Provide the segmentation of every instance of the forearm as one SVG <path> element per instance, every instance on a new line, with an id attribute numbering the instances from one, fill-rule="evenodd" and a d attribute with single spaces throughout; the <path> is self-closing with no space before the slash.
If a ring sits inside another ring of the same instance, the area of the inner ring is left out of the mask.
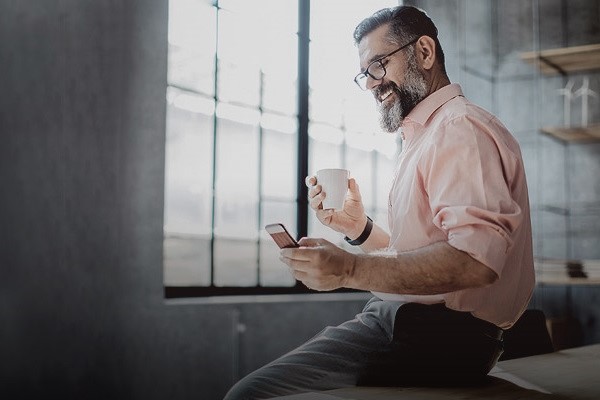
<path id="1" fill-rule="evenodd" d="M 390 238 L 388 233 L 372 221 L 372 229 L 367 239 L 359 247 L 366 253 L 372 252 L 378 250 L 386 249 L 388 247 Z M 367 218 L 366 214 L 364 214 L 357 223 L 353 223 L 352 226 L 345 231 L 340 231 L 345 235 L 352 240 L 354 240 L 360 236 L 366 228 L 367 222 Z"/>
<path id="2" fill-rule="evenodd" d="M 346 287 L 388 293 L 430 295 L 452 292 L 469 288 L 486 286 L 494 282 L 497 276 L 492 270 L 463 252 L 454 248 L 445 242 L 438 242 L 419 249 L 387 256 L 383 255 L 355 255 Z M 374 243 L 383 236 L 377 235 L 373 239 Z"/>
<path id="3" fill-rule="evenodd" d="M 375 251 L 385 249 L 388 247 L 390 238 L 388 233 L 376 224 L 374 223 L 371 233 L 367 239 L 360 247 L 365 253 L 369 253 Z"/>

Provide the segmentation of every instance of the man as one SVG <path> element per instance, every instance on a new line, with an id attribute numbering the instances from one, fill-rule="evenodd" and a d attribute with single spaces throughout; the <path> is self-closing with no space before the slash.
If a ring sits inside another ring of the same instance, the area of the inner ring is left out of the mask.
<path id="1" fill-rule="evenodd" d="M 389 132 L 402 131 L 403 145 L 389 197 L 389 234 L 366 217 L 357 183 L 351 178 L 343 211 L 323 210 L 322 202 L 326 195 L 314 177 L 308 178 L 310 205 L 322 223 L 346 235 L 346 240 L 364 249 L 364 254 L 352 254 L 322 239 L 302 238 L 300 248 L 282 250 L 281 258 L 291 269 L 295 277 L 312 289 L 331 290 L 342 287 L 372 291 L 375 295 L 356 318 L 337 327 L 328 327 L 304 345 L 246 377 L 229 392 L 227 399 L 254 399 L 355 385 L 445 385 L 474 383 L 486 375 L 502 353 L 502 331 L 512 326 L 527 306 L 534 284 L 530 217 L 524 168 L 518 144 L 502 124 L 492 115 L 466 100 L 458 85 L 450 83 L 445 71 L 443 54 L 434 24 L 424 12 L 413 7 L 401 6 L 379 11 L 359 24 L 354 33 L 362 71 L 355 79 L 360 88 L 372 91 L 380 110 L 382 127 Z"/>

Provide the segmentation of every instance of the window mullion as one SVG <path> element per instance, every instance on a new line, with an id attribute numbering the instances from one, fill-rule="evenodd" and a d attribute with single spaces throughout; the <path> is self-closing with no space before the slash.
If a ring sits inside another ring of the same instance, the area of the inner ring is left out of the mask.
<path id="1" fill-rule="evenodd" d="M 219 54 L 219 15 L 220 9 L 218 0 L 215 0 L 214 6 L 216 7 L 215 18 L 216 29 L 215 42 L 214 71 L 214 93 L 213 132 L 212 175 L 212 181 L 211 185 L 212 189 L 211 221 L 210 240 L 210 286 L 215 286 L 215 233 L 215 227 L 216 189 L 217 167 L 217 130 L 218 120 L 216 111 L 219 99 L 218 94 Z"/>
<path id="2" fill-rule="evenodd" d="M 304 182 L 304 178 L 308 175 L 308 170 L 309 138 L 308 134 L 309 116 L 309 55 L 310 33 L 310 0 L 298 0 L 298 105 L 298 154 L 297 177 L 297 232 L 300 237 L 307 236 L 308 232 L 308 190 Z"/>
<path id="3" fill-rule="evenodd" d="M 256 278 L 257 286 L 261 286 L 261 236 L 260 232 L 263 224 L 262 205 L 263 197 L 262 199 L 263 187 L 263 175 L 264 143 L 263 137 L 264 135 L 263 127 L 261 122 L 264 110 L 263 108 L 264 96 L 264 73 L 261 67 L 259 71 L 260 76 L 259 79 L 259 111 L 260 115 L 258 129 L 259 138 L 258 177 L 258 189 L 257 216 L 259 233 L 257 237 L 257 247 L 256 270 Z"/>

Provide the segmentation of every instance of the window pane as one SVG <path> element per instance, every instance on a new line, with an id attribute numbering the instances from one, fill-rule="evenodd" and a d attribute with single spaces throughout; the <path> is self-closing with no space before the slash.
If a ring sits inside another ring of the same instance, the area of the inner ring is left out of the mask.
<path id="1" fill-rule="evenodd" d="M 214 251 L 215 273 L 215 284 L 219 286 L 253 286 L 257 284 L 258 226 L 258 112 L 251 109 L 236 107 L 221 103 L 217 109 L 218 122 L 217 129 L 217 165 L 215 221 L 215 247 Z"/>
<path id="2" fill-rule="evenodd" d="M 245 239 L 227 238 L 217 238 L 215 241 L 214 255 L 215 259 L 215 286 L 257 286 L 257 268 L 258 246 L 256 241 L 249 238 Z"/>
<path id="3" fill-rule="evenodd" d="M 262 119 L 263 131 L 263 147 L 262 194 L 266 197 L 294 200 L 296 196 L 297 162 L 297 144 L 296 121 L 294 119 L 265 114 Z"/>
<path id="4" fill-rule="evenodd" d="M 261 229 L 260 256 L 260 284 L 264 286 L 295 286 L 295 280 L 289 271 L 288 267 L 279 260 L 279 249 L 272 239 L 264 229 L 264 225 L 271 223 L 283 223 L 293 237 L 297 239 L 296 230 L 296 216 L 297 208 L 295 202 L 276 202 L 266 201 L 262 203 L 262 217 L 263 221 Z"/>
<path id="5" fill-rule="evenodd" d="M 297 0 L 219 0 L 219 7 L 229 11 L 245 15 L 245 18 L 250 21 L 248 28 L 254 28 L 249 31 L 259 29 L 263 26 L 283 32 L 292 34 L 297 32 L 298 12 L 297 14 L 298 7 Z M 247 32 L 244 29 L 240 31 L 246 37 Z"/>
<path id="6" fill-rule="evenodd" d="M 261 237 L 267 237 L 271 241 L 270 236 L 263 236 L 268 234 L 264 231 L 264 226 L 271 223 L 282 223 L 293 237 L 297 239 L 297 231 L 296 220 L 297 206 L 295 201 L 291 202 L 269 201 L 264 201 L 261 206 L 262 219 L 261 230 Z"/>
<path id="7" fill-rule="evenodd" d="M 309 117 L 311 121 L 315 121 L 327 123 L 339 128 L 342 124 L 343 98 L 341 98 L 339 88 L 334 88 L 329 84 L 323 84 L 319 81 L 330 79 L 325 76 L 313 76 L 317 72 L 313 71 L 314 67 L 310 67 L 309 78 L 311 82 L 311 87 L 309 95 Z M 318 63 L 318 55 L 313 53 L 314 46 L 311 45 L 311 63 Z M 321 74 L 320 70 L 317 74 Z"/>
<path id="8" fill-rule="evenodd" d="M 360 91 L 357 86 L 356 89 L 348 92 L 347 100 L 343 103 L 343 120 L 347 129 L 358 132 L 379 132 L 391 136 L 395 135 L 382 132 L 379 124 L 379 114 L 375 100 L 371 93 Z"/>
<path id="9" fill-rule="evenodd" d="M 194 234 L 209 234 L 211 221 L 212 173 L 213 123 L 213 116 L 203 112 L 210 111 L 210 101 L 171 88 L 170 93 L 172 100 L 167 107 L 166 164 L 165 171 L 165 231 L 172 232 Z"/>
<path id="10" fill-rule="evenodd" d="M 257 68 L 246 66 L 239 60 L 231 61 L 220 59 L 219 64 L 218 87 L 218 95 L 220 100 L 240 103 L 258 107 L 260 98 L 260 72 Z"/>
<path id="11" fill-rule="evenodd" d="M 218 120 L 217 133 L 216 194 L 216 209 L 215 234 L 222 237 L 229 237 L 247 239 L 257 239 L 258 231 L 258 159 L 259 155 L 258 140 L 258 116 L 254 110 L 228 107 L 220 103 L 217 110 Z"/>
<path id="12" fill-rule="evenodd" d="M 211 100 L 170 88 L 167 94 L 167 118 L 165 184 L 165 210 L 164 277 L 166 285 L 179 285 L 206 284 L 210 278 L 210 254 L 207 244 L 210 238 L 211 224 L 213 123 Z"/>
<path id="13" fill-rule="evenodd" d="M 171 234 L 166 233 L 164 241 L 164 286 L 205 286 L 210 284 L 210 237 L 206 235 L 199 236 Z"/>
<path id="14" fill-rule="evenodd" d="M 219 13 L 219 42 L 218 53 L 219 57 L 218 94 L 220 100 L 238 102 L 258 107 L 260 96 L 260 64 L 255 50 L 257 43 L 252 30 L 244 34 L 244 40 L 240 40 L 240 33 L 248 28 L 250 22 L 243 16 L 222 9 Z"/>
<path id="15" fill-rule="evenodd" d="M 263 76 L 263 100 L 262 105 L 265 110 L 279 112 L 291 116 L 296 115 L 297 109 L 297 69 L 296 52 L 292 54 L 283 56 L 280 61 L 286 61 L 276 64 L 276 70 L 265 72 Z M 297 44 L 292 43 L 293 48 L 297 48 Z M 272 53 L 277 55 L 277 52 Z"/>
<path id="16" fill-rule="evenodd" d="M 216 43 L 216 12 L 214 7 L 202 0 L 169 0 L 169 24 L 168 83 L 199 91 L 212 96 L 214 92 L 214 62 Z"/>
<path id="17" fill-rule="evenodd" d="M 297 50 L 296 19 L 297 9 L 295 1 L 229 1 L 219 5 L 225 8 L 219 12 L 219 45 L 218 49 L 220 68 L 218 77 L 219 98 L 223 100 L 257 106 L 263 93 L 263 104 L 267 109 L 282 112 L 292 116 L 295 111 L 296 95 L 295 83 L 297 72 Z M 273 14 L 276 10 L 281 10 L 281 14 Z M 293 18 L 293 23 L 288 24 L 289 18 Z"/>
<path id="18" fill-rule="evenodd" d="M 268 237 L 261 241 L 260 250 L 260 286 L 277 286 L 290 287 L 295 286 L 296 281 L 287 265 L 280 261 L 280 251 L 276 244 Z"/>
<path id="19" fill-rule="evenodd" d="M 342 154 L 343 134 L 341 130 L 325 125 L 311 123 L 309 126 L 309 173 L 314 174 L 318 170 L 324 168 L 345 168 L 342 158 Z"/>

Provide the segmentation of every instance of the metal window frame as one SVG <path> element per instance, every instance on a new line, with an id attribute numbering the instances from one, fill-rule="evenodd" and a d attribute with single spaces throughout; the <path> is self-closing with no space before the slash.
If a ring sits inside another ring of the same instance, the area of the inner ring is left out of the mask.
<path id="1" fill-rule="evenodd" d="M 310 0 L 298 0 L 298 58 L 297 123 L 298 129 L 297 142 L 296 211 L 296 228 L 298 237 L 307 236 L 309 216 L 308 203 L 308 189 L 304 183 L 304 179 L 309 173 L 309 136 L 308 132 L 310 123 L 309 112 L 309 58 L 310 36 Z M 215 222 L 217 168 L 217 135 L 219 120 L 215 111 L 213 115 L 213 137 L 211 190 L 212 188 L 211 209 L 210 262 L 210 285 L 200 286 L 163 286 L 165 299 L 198 298 L 259 295 L 302 294 L 317 293 L 298 282 L 293 286 L 260 286 L 260 250 L 257 255 L 256 264 L 256 286 L 219 286 L 214 284 L 215 270 L 215 261 L 214 252 L 216 239 L 214 234 Z M 219 66 L 218 47 L 219 35 L 217 34 L 215 43 L 213 100 L 215 107 L 221 102 L 218 96 L 218 84 Z M 373 151 L 371 158 L 373 178 L 372 182 L 374 195 L 376 196 L 377 156 Z M 259 126 L 259 170 L 262 171 L 263 133 L 263 128 Z M 215 0 L 213 5 L 216 9 L 216 28 L 218 32 L 220 6 L 219 1 Z M 259 195 L 258 208 L 259 225 L 262 221 L 262 205 L 264 197 Z M 362 291 L 342 288 L 327 293 L 335 293 L 360 292 Z M 264 112 L 262 87 L 262 83 L 258 109 L 261 114 Z M 340 149 L 345 165 L 345 153 L 346 145 L 345 140 Z M 262 178 L 259 172 L 259 178 L 258 191 L 262 191 Z M 260 246 L 262 240 L 259 234 L 255 245 Z M 375 202 L 370 211 L 374 213 L 378 210 Z M 178 87 L 169 83 L 168 87 Z M 345 131 L 345 123 L 341 128 Z"/>
<path id="2" fill-rule="evenodd" d="M 297 109 L 298 132 L 297 141 L 298 151 L 297 174 L 297 195 L 296 200 L 297 208 L 296 219 L 298 236 L 306 236 L 308 229 L 308 190 L 304 184 L 304 178 L 308 173 L 308 139 L 309 110 L 308 106 L 309 84 L 309 64 L 310 0 L 298 0 L 298 76 Z M 166 299 L 196 297 L 283 294 L 297 294 L 314 292 L 298 282 L 293 286 L 218 286 L 214 284 L 215 270 L 215 261 L 214 257 L 215 239 L 214 229 L 215 225 L 216 192 L 217 168 L 217 143 L 218 119 L 216 111 L 213 115 L 213 158 L 211 184 L 212 188 L 211 210 L 210 265 L 210 286 L 164 286 L 164 295 Z M 214 60 L 214 91 L 213 98 L 215 109 L 220 100 L 218 96 L 218 84 L 219 66 L 218 47 L 219 35 L 216 34 L 216 48 Z M 218 0 L 214 4 L 216 11 L 216 28 L 218 32 L 220 7 Z M 257 282 L 260 282 L 260 251 L 256 263 Z M 258 208 L 259 222 L 262 222 L 262 198 L 259 197 Z M 263 130 L 259 127 L 259 150 L 262 154 L 262 144 Z M 259 110 L 262 114 L 262 93 L 259 105 Z M 262 185 L 262 180 L 259 173 L 259 191 Z M 345 292 L 354 291 L 344 289 L 333 292 Z M 257 246 L 260 246 L 260 235 L 257 240 Z M 261 160 L 257 168 L 261 169 Z"/>

